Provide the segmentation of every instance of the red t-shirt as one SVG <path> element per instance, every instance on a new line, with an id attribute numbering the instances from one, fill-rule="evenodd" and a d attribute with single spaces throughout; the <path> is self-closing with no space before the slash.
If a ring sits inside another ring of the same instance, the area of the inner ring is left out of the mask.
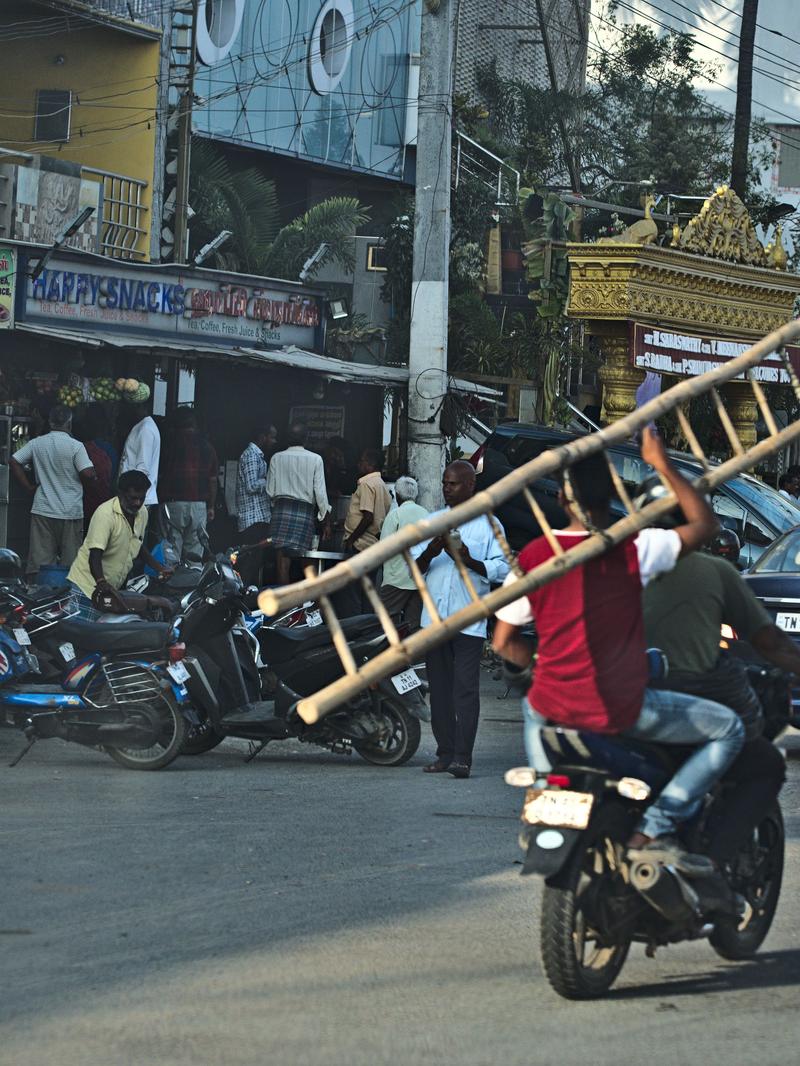
<path id="1" fill-rule="evenodd" d="M 680 553 L 680 540 L 676 531 L 651 529 L 629 539 L 498 611 L 497 617 L 517 626 L 535 618 L 539 643 L 533 683 L 528 696 L 531 706 L 548 719 L 567 727 L 605 733 L 619 733 L 631 727 L 640 714 L 648 675 L 642 609 L 642 589 L 649 579 L 673 567 Z M 543 537 L 530 542 L 519 556 L 520 567 L 527 573 L 553 556 L 553 551 Z M 590 534 L 555 531 L 566 551 L 582 542 Z"/>

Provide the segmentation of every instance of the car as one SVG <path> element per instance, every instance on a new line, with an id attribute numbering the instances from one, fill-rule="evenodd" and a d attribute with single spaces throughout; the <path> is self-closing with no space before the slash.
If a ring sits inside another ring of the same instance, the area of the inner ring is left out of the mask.
<path id="1" fill-rule="evenodd" d="M 712 506 L 722 525 L 736 532 L 741 543 L 740 564 L 744 570 L 752 567 L 770 544 L 778 537 L 800 524 L 800 509 L 791 501 L 766 484 L 747 474 L 741 474 L 714 489 L 711 495 Z M 578 438 L 579 434 L 528 423 L 511 422 L 500 424 L 471 459 L 476 468 L 478 490 L 485 489 L 514 470 L 552 448 L 561 446 Z M 497 517 L 502 522 L 512 549 L 518 550 L 531 539 L 540 534 L 540 530 L 523 496 L 518 495 L 497 508 Z M 636 445 L 626 442 L 610 447 L 608 453 L 630 495 L 653 470 L 642 460 Z M 536 480 L 530 488 L 549 522 L 556 527 L 564 524 L 565 516 L 558 503 L 559 483 L 553 475 Z M 703 473 L 701 464 L 690 454 L 670 450 L 670 455 L 678 469 L 691 480 Z M 615 517 L 623 517 L 624 509 L 620 502 L 614 501 L 612 508 Z"/>

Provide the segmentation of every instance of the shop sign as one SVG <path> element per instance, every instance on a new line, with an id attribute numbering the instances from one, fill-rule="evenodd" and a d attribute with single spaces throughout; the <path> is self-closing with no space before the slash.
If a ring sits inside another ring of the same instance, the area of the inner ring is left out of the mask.
<path id="1" fill-rule="evenodd" d="M 634 367 L 648 371 L 683 376 L 696 376 L 715 369 L 749 349 L 754 342 L 749 341 L 690 334 L 631 322 L 631 357 Z M 752 370 L 755 378 L 765 383 L 790 384 L 789 376 L 778 353 L 774 351 Z M 800 346 L 787 346 L 786 350 L 795 369 L 800 373 Z"/>
<path id="2" fill-rule="evenodd" d="M 16 281 L 16 255 L 14 250 L 6 247 L 0 247 L 0 329 L 7 329 L 13 327 L 14 321 L 14 304 Z"/>
<path id="3" fill-rule="evenodd" d="M 122 333 L 167 334 L 182 340 L 245 346 L 294 344 L 311 348 L 320 318 L 319 301 L 307 295 L 258 287 L 195 279 L 191 275 L 119 268 L 110 273 L 81 269 L 71 262 L 68 267 L 56 265 L 44 270 L 37 280 L 27 282 L 26 319 L 56 321 L 65 326 L 83 329 L 114 330 Z"/>

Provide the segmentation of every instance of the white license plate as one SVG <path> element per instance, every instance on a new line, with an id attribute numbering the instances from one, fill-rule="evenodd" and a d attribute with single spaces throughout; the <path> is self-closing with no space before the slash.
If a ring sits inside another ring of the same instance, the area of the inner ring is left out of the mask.
<path id="1" fill-rule="evenodd" d="M 189 672 L 182 662 L 179 662 L 168 665 L 167 671 L 174 681 L 178 684 L 183 684 L 190 676 Z"/>
<path id="2" fill-rule="evenodd" d="M 776 616 L 776 623 L 778 627 L 787 632 L 792 633 L 796 632 L 800 633 L 800 614 L 794 613 L 782 613 L 778 612 Z"/>
<path id="3" fill-rule="evenodd" d="M 403 694 L 421 686 L 422 682 L 414 670 L 410 669 L 393 676 L 391 680 L 398 693 Z"/>
<path id="4" fill-rule="evenodd" d="M 309 611 L 306 611 L 306 625 L 314 627 L 322 625 L 323 621 L 321 612 L 317 610 L 313 610 Z"/>
<path id="5" fill-rule="evenodd" d="M 521 819 L 531 825 L 543 825 L 566 828 L 584 829 L 588 824 L 594 800 L 594 795 L 562 790 L 531 790 L 526 797 Z"/>
<path id="6" fill-rule="evenodd" d="M 27 631 L 23 628 L 15 628 L 13 631 L 15 639 L 20 646 L 26 646 L 31 644 L 31 639 Z"/>

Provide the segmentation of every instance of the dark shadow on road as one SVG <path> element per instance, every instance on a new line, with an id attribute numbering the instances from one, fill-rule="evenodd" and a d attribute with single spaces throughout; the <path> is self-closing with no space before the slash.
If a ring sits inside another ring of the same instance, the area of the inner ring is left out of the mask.
<path id="1" fill-rule="evenodd" d="M 748 960 L 736 962 L 721 962 L 712 970 L 687 977 L 668 977 L 658 982 L 612 991 L 608 1000 L 637 1000 L 655 998 L 661 999 L 665 996 L 694 996 L 713 993 L 729 993 L 733 991 L 760 990 L 767 988 L 796 987 L 800 984 L 800 949 L 789 949 L 776 951 L 767 951 Z"/>

